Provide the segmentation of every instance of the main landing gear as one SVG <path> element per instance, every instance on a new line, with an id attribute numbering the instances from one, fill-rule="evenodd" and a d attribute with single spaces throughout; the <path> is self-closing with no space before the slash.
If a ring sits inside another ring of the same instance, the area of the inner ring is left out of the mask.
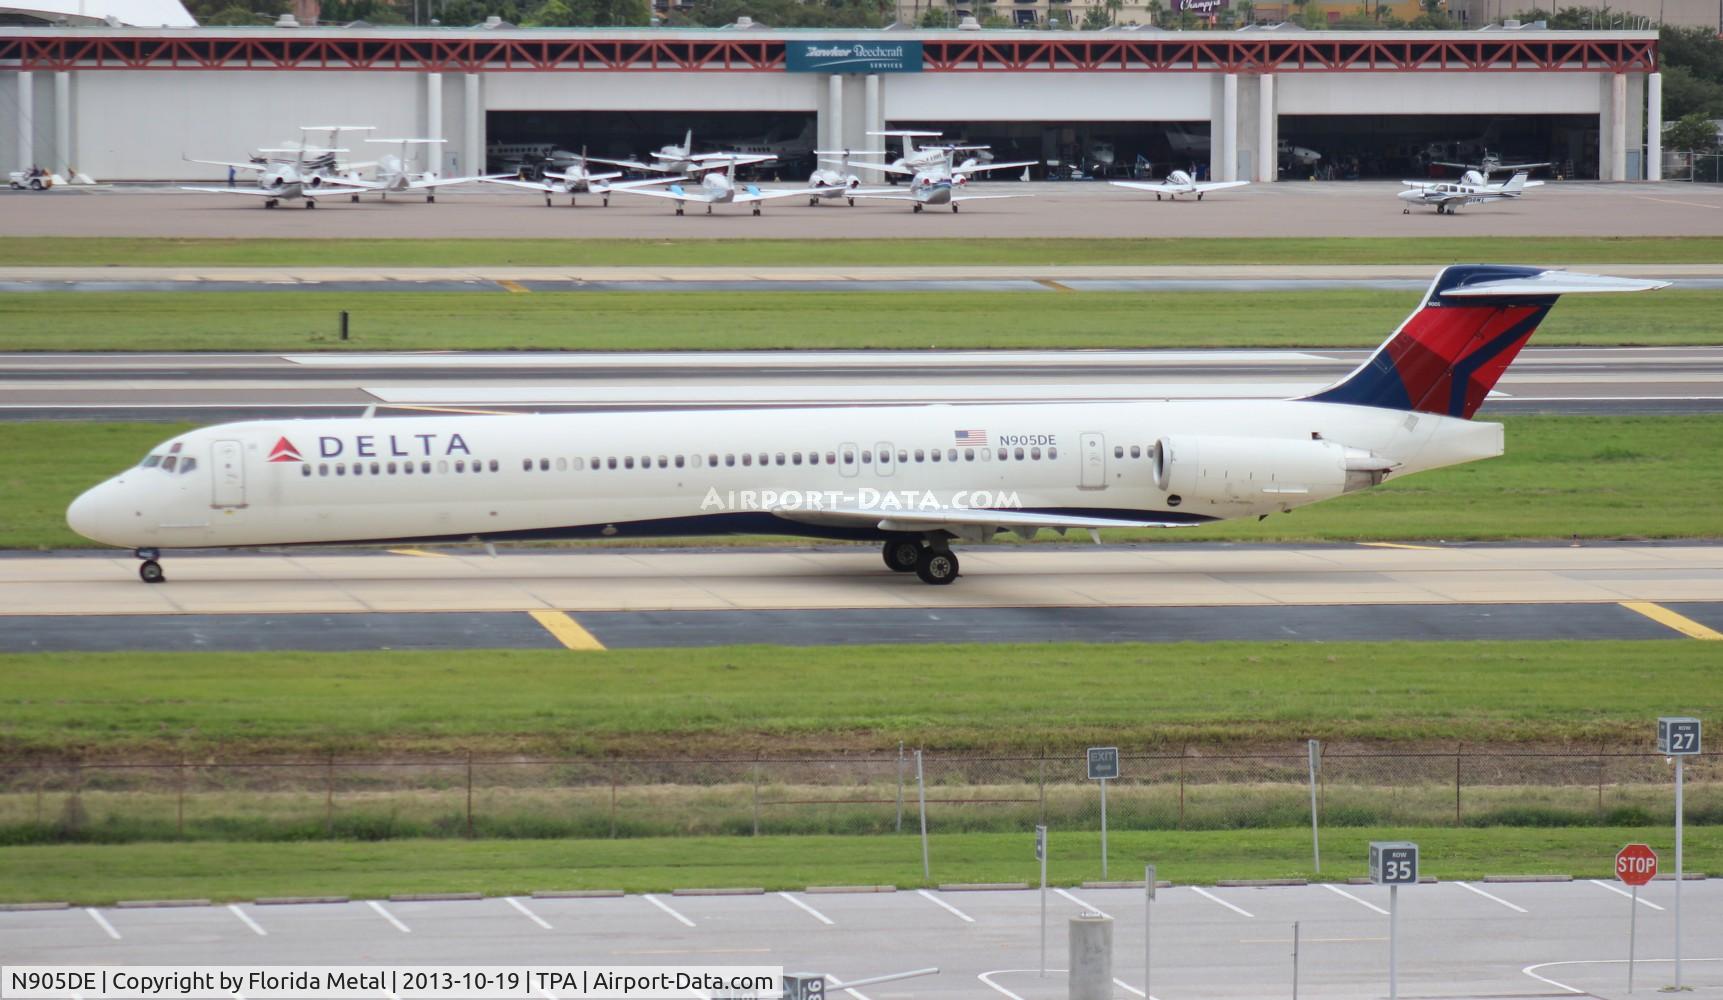
<path id="1" fill-rule="evenodd" d="M 948 585 L 959 576 L 959 561 L 943 537 L 926 542 L 911 538 L 899 538 L 884 542 L 882 556 L 888 568 L 895 572 L 914 572 L 925 583 L 932 585 Z"/>
<path id="2" fill-rule="evenodd" d="M 912 206 L 913 213 L 920 214 L 923 210 L 923 206 L 919 203 L 917 203 Z"/>
<path id="3" fill-rule="evenodd" d="M 158 560 L 160 554 L 158 549 L 150 548 L 138 548 L 133 554 L 142 561 L 139 567 L 139 576 L 145 584 L 157 584 L 165 582 L 165 574 Z"/>
<path id="4" fill-rule="evenodd" d="M 264 207 L 267 209 L 273 209 L 277 208 L 279 204 L 279 200 L 274 198 L 267 198 L 264 203 Z"/>

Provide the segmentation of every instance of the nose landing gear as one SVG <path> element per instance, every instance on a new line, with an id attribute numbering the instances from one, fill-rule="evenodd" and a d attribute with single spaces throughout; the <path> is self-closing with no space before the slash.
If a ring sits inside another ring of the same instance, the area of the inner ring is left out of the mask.
<path id="1" fill-rule="evenodd" d="M 142 581 L 147 584 L 157 584 L 165 582 L 165 574 L 158 560 L 160 555 L 159 550 L 152 548 L 142 548 L 135 550 L 134 555 L 142 561 L 139 567 L 139 574 Z"/>

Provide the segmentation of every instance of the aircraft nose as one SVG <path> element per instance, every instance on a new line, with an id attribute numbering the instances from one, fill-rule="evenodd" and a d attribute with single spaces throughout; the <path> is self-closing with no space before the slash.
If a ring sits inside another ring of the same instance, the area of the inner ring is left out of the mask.
<path id="1" fill-rule="evenodd" d="M 110 480 L 88 490 L 76 498 L 66 510 L 67 525 L 76 533 L 86 538 L 107 544 L 122 545 L 127 544 L 119 538 L 125 526 L 118 482 Z"/>

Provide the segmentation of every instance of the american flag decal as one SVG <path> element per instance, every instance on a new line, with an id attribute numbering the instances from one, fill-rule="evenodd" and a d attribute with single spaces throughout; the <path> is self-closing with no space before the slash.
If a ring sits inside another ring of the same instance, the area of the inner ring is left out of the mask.
<path id="1" fill-rule="evenodd" d="M 956 430 L 955 435 L 955 444 L 966 446 L 987 446 L 987 433 L 983 430 Z"/>

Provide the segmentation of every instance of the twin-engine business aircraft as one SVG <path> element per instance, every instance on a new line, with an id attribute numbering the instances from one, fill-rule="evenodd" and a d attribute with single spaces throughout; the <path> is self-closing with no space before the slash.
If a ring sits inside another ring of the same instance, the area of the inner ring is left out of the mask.
<path id="1" fill-rule="evenodd" d="M 1397 193 L 1397 198 L 1408 203 L 1403 209 L 1403 214 L 1409 214 L 1413 205 L 1432 205 L 1438 214 L 1456 214 L 1460 206 L 1521 198 L 1527 188 L 1543 185 L 1541 181 L 1529 181 L 1527 172 L 1517 172 L 1506 182 L 1499 184 L 1488 184 L 1482 174 L 1469 170 L 1459 182 L 1435 182 L 1401 181 L 1408 189 Z"/>
<path id="2" fill-rule="evenodd" d="M 683 216 L 686 202 L 691 201 L 706 205 L 706 214 L 711 214 L 714 204 L 744 204 L 752 206 L 752 215 L 761 216 L 761 203 L 770 200 L 806 196 L 806 190 L 767 190 L 752 184 L 738 184 L 733 173 L 739 160 L 730 159 L 723 173 L 706 173 L 695 186 L 675 182 L 664 188 L 649 188 L 643 184 L 629 187 L 615 186 L 610 189 L 612 193 L 668 199 L 675 202 L 675 215 Z"/>
<path id="3" fill-rule="evenodd" d="M 1561 294 L 1650 290 L 1664 283 L 1506 266 L 1460 265 L 1441 271 L 1419 307 L 1370 358 L 1341 382 L 1307 397 L 1279 401 L 1193 400 L 974 406 L 933 405 L 608 414 L 472 415 L 256 421 L 198 429 L 167 440 L 128 470 L 76 498 L 66 514 L 71 528 L 92 540 L 136 549 L 145 582 L 162 582 L 161 548 L 762 533 L 879 541 L 888 567 L 947 585 L 959 575 L 951 541 L 984 542 L 999 534 L 1129 527 L 1173 527 L 1275 513 L 1375 486 L 1387 478 L 1497 456 L 1503 452 L 1502 426 L 1469 419 Z"/>

